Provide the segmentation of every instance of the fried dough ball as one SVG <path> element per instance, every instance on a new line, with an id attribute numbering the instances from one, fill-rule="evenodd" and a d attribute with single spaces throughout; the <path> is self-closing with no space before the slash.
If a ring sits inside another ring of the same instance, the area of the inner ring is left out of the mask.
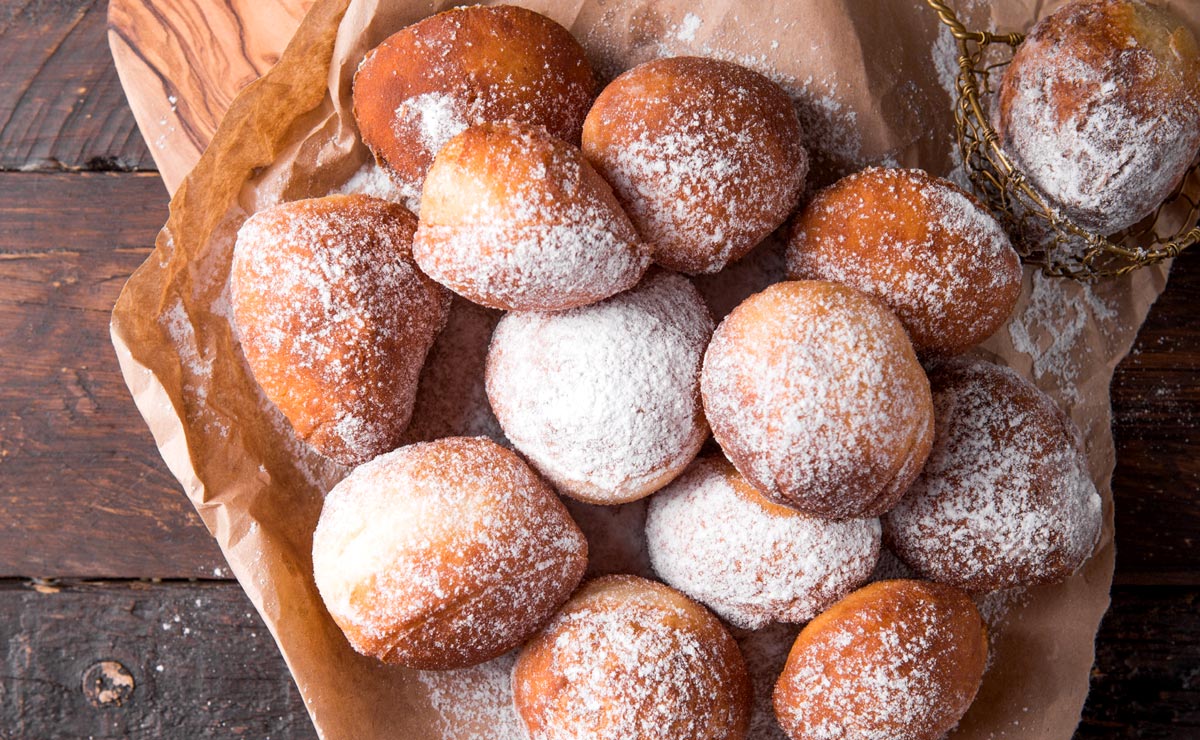
<path id="1" fill-rule="evenodd" d="M 974 593 L 1059 582 L 1075 572 L 1093 551 L 1100 532 L 1102 502 L 1090 475 L 1077 428 L 1051 399 L 1011 369 L 977 359 L 963 358 L 942 364 L 931 373 L 936 425 L 934 445 L 925 469 L 896 508 L 884 516 L 885 539 L 897 556 L 923 578 L 949 583 Z"/>
<path id="2" fill-rule="evenodd" d="M 360 466 L 328 493 L 313 538 L 314 579 L 327 609 L 355 650 L 388 663 L 423 669 L 459 668 L 482 663 L 520 645 L 552 615 L 580 582 L 587 564 L 587 541 L 551 489 L 514 453 L 487 439 L 459 437 L 403 447 Z"/>
<path id="3" fill-rule="evenodd" d="M 468 127 L 490 121 L 513 120 L 544 126 L 554 135 L 578 145 L 582 124 L 595 92 L 595 80 L 583 49 L 565 28 L 538 13 L 511 5 L 458 7 L 422 20 L 392 35 L 365 57 L 355 75 L 353 87 L 354 114 L 364 143 L 406 189 L 416 194 L 436 154 L 448 140 Z"/>
<path id="4" fill-rule="evenodd" d="M 654 60 L 625 72 L 602 91 L 588 115 L 583 128 L 583 152 L 611 184 L 642 236 L 652 245 L 655 263 L 685 273 L 713 273 L 740 258 L 784 222 L 802 195 L 809 162 L 791 98 L 777 85 L 756 72 L 729 62 L 695 56 Z"/>
<path id="5" fill-rule="evenodd" d="M 788 274 L 790 279 L 822 279 L 846 284 L 882 299 L 901 319 L 918 353 L 925 355 L 954 355 L 975 346 L 999 329 L 1011 314 L 1020 295 L 1022 274 L 1019 259 L 1002 227 L 977 201 L 952 183 L 919 170 L 870 168 L 844 178 L 819 193 L 792 222 L 787 251 Z"/>
<path id="6" fill-rule="evenodd" d="M 641 240 L 605 182 L 574 147 L 550 135 L 544 128 L 518 123 L 504 122 L 473 127 L 454 137 L 439 153 L 425 181 L 421 220 L 414 242 L 414 258 L 430 277 L 473 302 L 494 308 L 521 311 L 552 311 L 579 307 L 606 298 L 634 286 L 649 265 L 649 249 Z"/>
<path id="7" fill-rule="evenodd" d="M 743 740 L 746 736 L 751 695 L 746 665 L 734 639 L 710 612 L 667 586 L 632 576 L 608 576 L 588 582 L 522 651 L 513 672 L 514 702 L 531 740 Z"/>
<path id="8" fill-rule="evenodd" d="M 1078 225 L 1105 235 L 1131 226 L 1156 209 L 1180 182 L 1200 147 L 1200 45 L 1185 24 L 1168 9 L 1136 0 L 1074 0 L 1038 22 L 1016 52 L 1001 81 L 995 124 L 1003 147 L 1023 173 Z"/>
<path id="9" fill-rule="evenodd" d="M 781 282 L 743 301 L 718 327 L 706 353 L 702 374 L 702 393 L 706 417 L 723 452 L 750 484 L 774 501 L 813 516 L 835 519 L 878 516 L 896 503 L 920 471 L 933 441 L 933 410 L 928 381 L 899 320 L 879 300 L 846 286 L 822 281 Z"/>
<path id="10" fill-rule="evenodd" d="M 966 594 L 948 585 L 908 580 L 875 582 L 847 596 L 801 630 L 774 691 L 777 720 L 792 740 L 821 740 L 834 737 L 849 740 L 938 740 L 957 724 L 970 706 L 981 685 L 987 654 L 986 628 L 974 603 Z"/>
<path id="11" fill-rule="evenodd" d="M 396 447 L 410 419 L 421 369 L 427 353 L 447 320 L 451 294 L 419 272 L 411 257 L 411 243 L 417 219 L 402 206 L 362 195 L 340 195 L 285 203 L 254 214 L 241 226 L 235 246 L 231 274 L 232 309 L 242 349 L 257 382 L 302 439 L 324 455 L 346 465 L 357 464 Z"/>

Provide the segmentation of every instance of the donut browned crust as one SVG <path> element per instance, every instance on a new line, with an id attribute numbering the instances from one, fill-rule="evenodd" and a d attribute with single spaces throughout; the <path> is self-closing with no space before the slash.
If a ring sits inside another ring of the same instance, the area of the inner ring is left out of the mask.
<path id="1" fill-rule="evenodd" d="M 773 500 L 814 516 L 836 519 L 877 516 L 893 506 L 921 470 L 933 439 L 933 410 L 928 381 L 901 323 L 881 301 L 851 287 L 824 281 L 780 282 L 745 300 L 719 325 L 705 355 L 701 383 L 706 418 L 724 453 L 749 483 Z"/>
<path id="2" fill-rule="evenodd" d="M 359 467 L 328 493 L 313 539 L 314 579 L 329 612 L 356 651 L 387 662 L 422 669 L 448 669 L 478 664 L 509 651 L 529 637 L 563 603 L 582 578 L 587 562 L 587 541 L 555 494 L 517 455 L 484 438 L 449 438 L 400 448 Z"/>
<path id="3" fill-rule="evenodd" d="M 1167 9 L 1138 0 L 1074 0 L 1037 23 L 1016 52 L 1001 81 L 995 119 L 1002 146 L 1034 184 L 1079 225 L 1105 235 L 1129 227 L 1154 210 L 1174 190 L 1200 149 L 1200 45 L 1185 23 Z"/>
<path id="4" fill-rule="evenodd" d="M 752 694 L 745 664 L 736 642 L 716 617 L 702 607 L 668 586 L 632 576 L 607 576 L 586 583 L 538 635 L 523 648 L 513 672 L 514 702 L 531 740 L 742 740 L 746 735 Z"/>
<path id="5" fill-rule="evenodd" d="M 440 151 L 426 179 L 422 197 L 421 220 L 414 242 L 414 258 L 428 275 L 473 302 L 494 308 L 521 311 L 552 311 L 578 307 L 607 298 L 636 284 L 649 265 L 649 247 L 643 243 L 610 189 L 577 148 L 549 134 L 543 127 L 511 122 L 480 124 L 457 135 Z"/>
<path id="6" fill-rule="evenodd" d="M 792 222 L 786 255 L 789 279 L 821 279 L 844 283 L 880 298 L 899 316 L 916 349 L 922 355 L 959 354 L 984 340 L 1006 322 L 1020 295 L 1022 273 L 1018 257 L 1002 227 L 975 198 L 948 181 L 917 170 L 872 168 L 850 175 L 818 193 Z"/>
<path id="7" fill-rule="evenodd" d="M 579 144 L 582 124 L 595 92 L 595 80 L 583 49 L 564 27 L 537 13 L 513 5 L 460 7 L 427 18 L 392 35 L 367 55 L 355 75 L 353 87 L 354 114 L 363 140 L 373 153 L 403 184 L 417 191 L 441 144 L 466 127 L 488 121 L 515 120 L 543 126 L 566 141 Z"/>
<path id="8" fill-rule="evenodd" d="M 420 371 L 428 351 L 447 319 L 451 295 L 416 269 L 410 253 L 416 218 L 402 206 L 363 195 L 338 195 L 281 204 L 255 214 L 240 228 L 234 252 L 231 275 L 232 308 L 242 350 L 258 384 L 291 424 L 298 436 L 324 455 L 347 465 L 357 464 L 396 447 L 411 417 Z"/>
<path id="9" fill-rule="evenodd" d="M 828 738 L 888 738 L 892 740 L 937 740 L 957 724 L 973 701 L 981 683 L 987 656 L 986 628 L 975 605 L 966 594 L 948 585 L 910 580 L 878 581 L 850 594 L 808 624 L 798 635 L 773 694 L 778 722 L 792 740 L 824 740 Z"/>
<path id="10" fill-rule="evenodd" d="M 935 441 L 926 467 L 900 503 L 884 517 L 884 535 L 890 549 L 921 577 L 954 585 L 974 593 L 1060 582 L 1074 572 L 1091 555 L 1100 533 L 1102 504 L 1089 472 L 1077 428 L 1050 398 L 1012 369 L 974 358 L 959 358 L 942 364 L 930 373 L 936 421 Z"/>
<path id="11" fill-rule="evenodd" d="M 801 196 L 809 163 L 793 103 L 780 87 L 758 73 L 729 62 L 697 57 L 677 57 L 650 61 L 624 73 L 603 90 L 588 115 L 583 130 L 583 151 L 611 184 L 642 236 L 652 245 L 654 261 L 667 268 L 688 273 L 713 273 L 743 256 L 788 218 Z"/>

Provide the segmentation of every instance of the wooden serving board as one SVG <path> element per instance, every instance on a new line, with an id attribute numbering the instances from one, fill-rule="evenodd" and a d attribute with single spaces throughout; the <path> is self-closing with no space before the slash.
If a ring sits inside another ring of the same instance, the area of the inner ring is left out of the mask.
<path id="1" fill-rule="evenodd" d="M 118 74 L 139 128 L 169 192 L 173 194 L 209 142 L 221 118 L 238 92 L 266 72 L 277 60 L 314 0 L 110 0 L 108 7 L 108 39 Z"/>

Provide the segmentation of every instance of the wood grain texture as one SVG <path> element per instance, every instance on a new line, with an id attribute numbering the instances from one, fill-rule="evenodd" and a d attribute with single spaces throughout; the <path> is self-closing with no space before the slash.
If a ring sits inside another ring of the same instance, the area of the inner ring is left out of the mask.
<path id="1" fill-rule="evenodd" d="M 120 173 L 0 173 L 0 402 L 0 575 L 161 576 L 221 576 L 224 560 L 160 458 L 123 382 L 108 335 L 109 313 L 123 282 L 150 252 L 150 245 L 166 214 L 166 194 L 157 175 Z"/>
<path id="2" fill-rule="evenodd" d="M 105 49 L 105 8 L 103 0 L 6 0 L 0 3 L 0 80 L 0 170 L 112 169 L 123 170 L 153 169 L 153 162 L 138 130 Z"/>
<path id="3" fill-rule="evenodd" d="M 108 11 L 109 41 L 116 66 L 138 124 L 169 191 L 173 193 L 199 157 L 236 94 L 275 63 L 313 0 L 111 0 Z"/>
<path id="4" fill-rule="evenodd" d="M 75 583 L 52 587 L 0 582 L 0 633 L 8 641 L 0 673 L 0 738 L 18 740 L 37 738 L 315 738 L 300 697 L 267 630 L 239 587 L 232 583 Z"/>

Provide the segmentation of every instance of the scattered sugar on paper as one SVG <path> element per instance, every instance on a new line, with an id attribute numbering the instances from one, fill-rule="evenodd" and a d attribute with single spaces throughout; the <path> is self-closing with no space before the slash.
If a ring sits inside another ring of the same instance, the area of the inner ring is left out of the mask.
<path id="1" fill-rule="evenodd" d="M 490 661 L 467 669 L 443 671 L 417 671 L 417 678 L 427 691 L 426 698 L 437 713 L 436 726 L 442 737 L 452 737 L 456 740 L 526 740 L 527 735 L 513 705 L 511 682 L 511 672 L 516 660 L 517 650 Z"/>

